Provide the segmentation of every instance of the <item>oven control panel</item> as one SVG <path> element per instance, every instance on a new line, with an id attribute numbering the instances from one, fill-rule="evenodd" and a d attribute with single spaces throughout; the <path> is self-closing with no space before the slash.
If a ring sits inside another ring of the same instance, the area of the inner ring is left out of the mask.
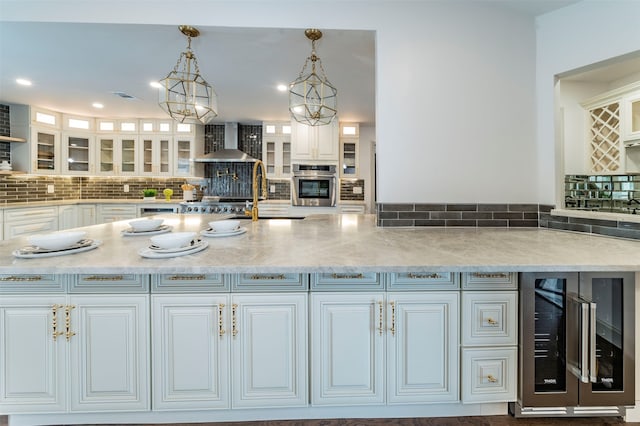
<path id="1" fill-rule="evenodd" d="M 180 213 L 187 214 L 236 214 L 239 216 L 244 216 L 247 209 L 245 203 L 210 203 L 188 202 L 180 204 Z"/>

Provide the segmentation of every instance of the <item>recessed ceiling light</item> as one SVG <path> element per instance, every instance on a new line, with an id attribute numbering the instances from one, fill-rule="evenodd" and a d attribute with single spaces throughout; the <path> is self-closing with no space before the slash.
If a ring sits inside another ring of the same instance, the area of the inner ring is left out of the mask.
<path id="1" fill-rule="evenodd" d="M 150 86 L 154 88 L 161 88 L 162 86 L 159 82 L 155 81 L 151 81 L 153 82 L 150 82 Z"/>
<path id="2" fill-rule="evenodd" d="M 104 108 L 104 105 L 103 104 L 98 102 L 95 102 L 91 105 L 95 108 L 100 109 Z"/>
<path id="3" fill-rule="evenodd" d="M 277 90 L 285 92 L 288 88 L 288 86 L 284 84 L 280 84 L 277 86 Z"/>
<path id="4" fill-rule="evenodd" d="M 21 78 L 17 78 L 19 79 L 16 79 L 16 83 L 17 83 L 20 85 L 27 86 L 31 86 L 32 84 L 32 82 L 26 79 Z"/>

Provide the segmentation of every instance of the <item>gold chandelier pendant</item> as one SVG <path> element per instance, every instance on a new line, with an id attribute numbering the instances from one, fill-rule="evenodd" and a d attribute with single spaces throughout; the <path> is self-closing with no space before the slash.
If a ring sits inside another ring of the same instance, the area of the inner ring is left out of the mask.
<path id="1" fill-rule="evenodd" d="M 337 90 L 329 81 L 326 75 L 320 59 L 316 53 L 315 42 L 322 37 L 322 32 L 317 29 L 306 29 L 305 36 L 312 42 L 312 50 L 310 56 L 306 60 L 297 79 L 289 84 L 289 109 L 292 118 L 301 123 L 313 126 L 327 125 L 332 122 L 337 113 Z"/>
<path id="2" fill-rule="evenodd" d="M 173 119 L 181 123 L 206 124 L 210 122 L 218 115 L 217 94 L 211 85 L 201 76 L 196 56 L 191 49 L 191 39 L 200 36 L 199 30 L 190 26 L 183 25 L 178 28 L 187 38 L 187 50 L 181 53 L 173 70 L 163 79 L 159 81 L 161 87 L 159 91 L 159 106 Z"/>

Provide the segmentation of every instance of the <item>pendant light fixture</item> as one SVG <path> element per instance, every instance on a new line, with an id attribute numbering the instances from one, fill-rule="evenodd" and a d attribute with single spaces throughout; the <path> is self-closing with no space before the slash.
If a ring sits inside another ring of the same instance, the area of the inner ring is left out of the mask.
<path id="1" fill-rule="evenodd" d="M 311 55 L 307 58 L 297 79 L 289 84 L 289 110 L 293 119 L 301 123 L 313 126 L 328 125 L 337 114 L 337 89 L 328 81 L 320 59 L 316 54 L 314 43 L 322 37 L 322 32 L 317 29 L 307 29 L 304 34 L 312 43 Z"/>
<path id="2" fill-rule="evenodd" d="M 208 84 L 200 74 L 197 59 L 191 48 L 191 39 L 200 35 L 199 29 L 189 26 L 183 25 L 178 28 L 188 39 L 186 51 L 182 52 L 173 70 L 163 79 L 159 81 L 161 87 L 159 91 L 159 105 L 164 110 L 175 120 L 182 123 L 203 124 L 208 123 L 218 115 L 217 96 L 212 86 Z"/>

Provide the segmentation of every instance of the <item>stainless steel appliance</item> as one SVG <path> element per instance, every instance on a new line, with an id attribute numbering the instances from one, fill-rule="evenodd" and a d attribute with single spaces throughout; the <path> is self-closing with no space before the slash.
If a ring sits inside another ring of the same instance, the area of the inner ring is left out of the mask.
<path id="1" fill-rule="evenodd" d="M 246 211 L 251 209 L 251 202 L 243 199 L 221 199 L 216 201 L 204 199 L 201 201 L 184 201 L 180 203 L 180 213 L 187 214 L 232 214 L 239 218 L 246 218 L 250 217 L 245 214 Z"/>
<path id="2" fill-rule="evenodd" d="M 139 208 L 138 216 L 151 216 L 159 214 L 172 213 L 176 213 L 179 211 L 178 207 L 173 205 L 165 206 L 141 205 Z"/>
<path id="3" fill-rule="evenodd" d="M 292 191 L 292 205 L 297 206 L 309 206 L 332 207 L 336 205 L 336 186 L 337 178 L 335 165 L 303 164 L 293 164 Z"/>
<path id="4" fill-rule="evenodd" d="M 510 411 L 516 416 L 623 416 L 626 406 L 635 404 L 635 376 L 634 273 L 522 273 L 520 279 L 519 386 L 517 403 L 510 403 Z"/>

